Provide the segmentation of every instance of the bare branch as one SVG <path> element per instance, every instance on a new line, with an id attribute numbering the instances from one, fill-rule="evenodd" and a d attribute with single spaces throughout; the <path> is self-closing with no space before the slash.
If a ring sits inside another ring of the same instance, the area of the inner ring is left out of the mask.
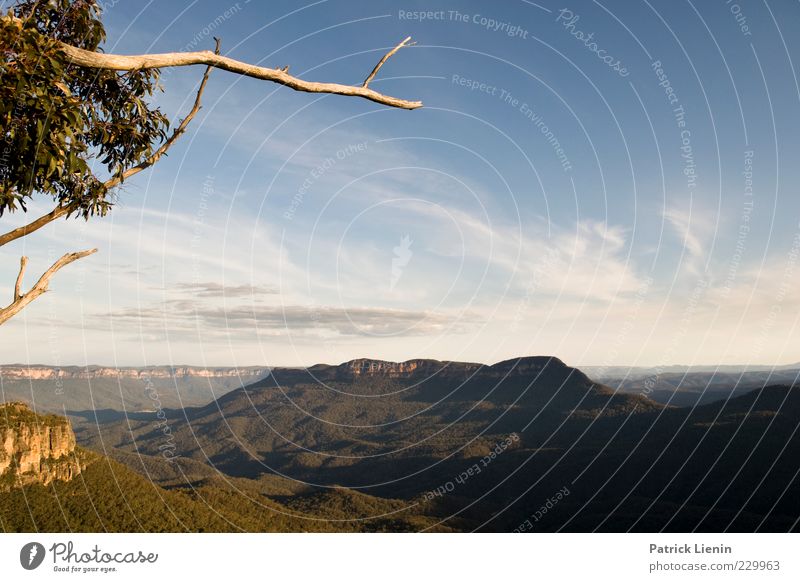
<path id="1" fill-rule="evenodd" d="M 30 303 L 48 290 L 50 278 L 59 270 L 63 267 L 77 260 L 95 253 L 98 249 L 90 249 L 88 250 L 65 254 L 59 259 L 43 274 L 32 288 L 26 294 L 19 294 L 19 288 L 26 261 L 25 256 L 21 262 L 20 274 L 17 279 L 17 284 L 15 288 L 15 299 L 11 304 L 4 308 L 0 308 L 0 325 L 18 313 Z"/>
<path id="2" fill-rule="evenodd" d="M 0 236 L 0 247 L 17 239 L 32 233 L 60 217 L 65 215 L 71 210 L 69 206 L 59 205 L 50 212 L 40 217 L 28 224 L 17 228 Z"/>
<path id="3" fill-rule="evenodd" d="M 63 267 L 79 259 L 90 255 L 96 253 L 98 249 L 94 248 L 83 251 L 68 253 L 64 255 L 53 264 L 39 279 L 32 289 L 42 289 L 42 292 L 47 291 L 49 280 L 52 276 L 54 274 Z"/>
<path id="4" fill-rule="evenodd" d="M 136 55 L 119 55 L 94 52 L 61 43 L 60 48 L 73 63 L 83 67 L 114 70 L 133 70 L 185 66 L 201 64 L 258 79 L 274 82 L 298 91 L 317 93 L 326 93 L 361 97 L 388 106 L 406 109 L 415 109 L 423 106 L 421 101 L 409 101 L 385 95 L 368 88 L 369 83 L 385 61 L 400 48 L 407 46 L 407 38 L 383 58 L 367 79 L 363 85 L 359 86 L 304 81 L 289 74 L 287 69 L 273 69 L 254 65 L 235 60 L 209 51 Z"/>
<path id="5" fill-rule="evenodd" d="M 172 134 L 152 155 L 139 164 L 108 180 L 103 185 L 106 190 L 115 187 L 126 179 L 148 168 L 157 162 L 173 144 L 185 131 L 188 125 L 192 120 L 201 108 L 201 99 L 212 69 L 214 68 L 209 64 L 206 69 L 195 98 L 193 106 L 189 113 L 181 122 Z M 216 43 L 215 54 L 219 54 L 221 40 L 215 37 L 214 39 Z"/>
<path id="6" fill-rule="evenodd" d="M 27 256 L 22 256 L 20 260 L 20 269 L 15 284 L 14 294 L 13 296 L 12 303 L 17 301 L 22 298 L 21 287 L 25 270 L 27 263 Z"/>
<path id="7" fill-rule="evenodd" d="M 416 43 L 411 43 L 411 37 L 409 36 L 386 54 L 377 64 L 365 80 L 362 86 L 366 88 L 386 61 L 398 51 L 405 46 L 412 46 Z"/>

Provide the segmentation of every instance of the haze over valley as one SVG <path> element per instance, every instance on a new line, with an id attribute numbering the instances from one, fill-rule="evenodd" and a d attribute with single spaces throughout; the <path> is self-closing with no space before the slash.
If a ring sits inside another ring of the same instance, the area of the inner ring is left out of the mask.
<path id="1" fill-rule="evenodd" d="M 10 529 L 49 528 L 131 530 L 306 531 L 788 531 L 798 529 L 797 474 L 800 469 L 800 388 L 777 381 L 791 378 L 793 371 L 745 372 L 738 388 L 727 373 L 717 379 L 708 372 L 685 372 L 678 383 L 671 373 L 648 389 L 637 380 L 613 390 L 553 357 L 526 357 L 490 365 L 422 360 L 397 363 L 366 359 L 307 368 L 196 369 L 160 367 L 141 369 L 65 368 L 58 383 L 94 394 L 100 407 L 68 411 L 78 447 L 57 457 L 77 460 L 67 479 L 43 478 L 39 486 L 28 471 L 29 514 L 15 508 L 22 490 L 11 485 L 0 496 L 0 519 Z M 5 366 L 2 377 L 6 397 L 23 398 L 25 386 L 38 398 L 28 405 L 43 413 L 65 405 L 49 393 L 55 380 L 45 367 L 34 367 L 26 379 L 22 368 Z M 54 498 L 77 495 L 101 500 L 93 517 L 47 511 Z M 165 511 L 174 517 L 157 526 L 148 519 Z M 153 407 L 154 393 L 162 403 L 181 398 L 183 405 Z M 136 508 L 119 515 L 111 510 L 121 502 Z M 142 504 L 152 502 L 162 509 L 141 513 Z M 35 414 L 27 419 L 36 433 Z M 704 383 L 714 396 L 702 395 Z"/>

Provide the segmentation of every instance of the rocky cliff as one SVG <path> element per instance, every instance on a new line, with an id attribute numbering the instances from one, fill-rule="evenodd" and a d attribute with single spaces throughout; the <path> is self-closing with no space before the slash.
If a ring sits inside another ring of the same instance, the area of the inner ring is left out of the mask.
<path id="1" fill-rule="evenodd" d="M 124 410 L 136 412 L 165 408 L 203 405 L 229 391 L 254 382 L 268 375 L 269 367 L 214 368 L 183 366 L 151 366 L 139 368 L 125 368 L 94 366 L 66 366 L 60 367 L 36 365 L 9 364 L 0 366 L 0 381 L 5 401 L 36 402 L 36 411 L 57 413 L 102 410 Z"/>
<path id="2" fill-rule="evenodd" d="M 475 371 L 483 366 L 479 364 L 454 362 L 442 362 L 434 360 L 424 359 L 409 360 L 404 362 L 395 362 L 367 359 L 356 359 L 336 366 L 336 376 L 342 379 L 348 379 L 382 377 L 397 379 L 401 378 L 424 377 L 434 374 L 446 375 L 451 374 L 462 374 Z"/>
<path id="3" fill-rule="evenodd" d="M 75 436 L 67 418 L 51 415 L 39 415 L 35 413 L 23 403 L 13 402 L 0 405 L 0 490 L 22 485 L 39 484 L 47 485 L 54 480 L 68 481 L 81 472 L 81 461 L 75 448 L 76 444 Z"/>
<path id="4" fill-rule="evenodd" d="M 52 366 L 12 364 L 10 365 L 0 365 L 0 375 L 6 380 L 49 380 L 58 379 L 65 380 L 70 379 L 131 378 L 143 380 L 152 379 L 212 378 L 262 377 L 269 373 L 269 367 L 213 368 L 186 366 L 153 366 L 137 368 L 136 367 L 68 366 L 60 367 Z"/>
<path id="5" fill-rule="evenodd" d="M 327 378 L 347 381 L 362 378 L 423 379 L 434 376 L 441 378 L 467 378 L 477 373 L 490 377 L 498 378 L 539 375 L 544 373 L 566 375 L 573 374 L 589 381 L 580 371 L 567 366 L 558 358 L 546 356 L 533 356 L 510 359 L 493 365 L 462 362 L 453 362 L 422 359 L 409 360 L 404 362 L 395 362 L 367 359 L 356 359 L 336 366 L 324 365 L 312 366 L 308 371 L 276 369 L 272 372 L 276 375 L 298 374 L 323 379 Z"/>

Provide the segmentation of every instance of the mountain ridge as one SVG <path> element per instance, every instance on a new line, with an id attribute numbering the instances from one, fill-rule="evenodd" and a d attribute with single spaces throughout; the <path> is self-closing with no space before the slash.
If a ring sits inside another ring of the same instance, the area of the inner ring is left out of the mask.
<path id="1" fill-rule="evenodd" d="M 231 367 L 178 366 L 159 365 L 138 367 L 123 367 L 92 365 L 84 366 L 71 365 L 67 366 L 34 365 L 14 364 L 1 364 L 0 369 L 0 375 L 8 379 L 33 379 L 37 380 L 58 378 L 65 379 L 87 379 L 120 377 L 125 378 L 143 378 L 148 376 L 154 378 L 193 377 L 203 378 L 249 376 L 261 375 L 269 372 L 270 368 L 265 366 Z"/>
<path id="2" fill-rule="evenodd" d="M 666 407 L 643 396 L 615 391 L 551 356 L 532 356 L 505 360 L 492 365 L 418 360 L 397 363 L 363 358 L 307 370 L 276 368 L 263 380 L 234 389 L 202 406 L 89 416 L 75 425 L 78 443 L 96 454 L 107 451 L 114 461 L 92 462 L 80 479 L 44 487 L 37 484 L 0 496 L 0 518 L 12 529 L 62 528 L 57 498 L 85 505 L 87 494 L 100 499 L 102 521 L 116 526 L 83 521 L 79 505 L 74 505 L 68 528 L 172 529 L 186 526 L 160 523 L 164 510 L 181 512 L 189 529 L 219 530 L 304 531 L 311 527 L 424 531 L 435 526 L 464 531 L 513 531 L 567 483 L 571 493 L 536 524 L 537 531 L 724 531 L 787 531 L 797 528 L 800 463 L 800 386 L 771 385 L 744 395 L 696 407 Z M 19 511 L 21 496 L 36 496 L 32 517 Z M 412 513 L 386 523 L 381 516 L 405 508 Z M 119 514 L 120 503 L 131 503 L 134 514 Z M 111 471 L 125 480 L 119 492 Z M 308 522 L 310 516 L 323 516 L 331 522 Z M 165 446 L 175 454 L 165 461 Z"/>
<path id="3" fill-rule="evenodd" d="M 569 369 L 589 380 L 579 369 L 568 366 L 559 358 L 552 356 L 522 356 L 490 364 L 430 359 L 412 359 L 399 362 L 367 358 L 358 358 L 338 364 L 318 364 L 305 368 L 273 367 L 269 375 L 285 380 L 294 380 L 305 378 L 314 380 L 327 379 L 348 381 L 361 378 L 372 378 L 409 379 L 413 376 L 468 377 L 478 372 L 492 374 L 497 377 L 528 374 L 532 371 L 540 371 L 549 367 L 554 368 Z"/>

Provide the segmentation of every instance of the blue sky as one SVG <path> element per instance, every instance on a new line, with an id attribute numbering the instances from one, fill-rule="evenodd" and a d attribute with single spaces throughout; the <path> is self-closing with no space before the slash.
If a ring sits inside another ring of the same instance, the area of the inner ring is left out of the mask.
<path id="1" fill-rule="evenodd" d="M 2 293 L 10 295 L 19 254 L 30 256 L 29 278 L 63 252 L 97 246 L 101 252 L 58 273 L 49 293 L 0 330 L 3 361 L 57 364 L 301 365 L 366 357 L 400 360 L 420 357 L 490 362 L 521 355 L 553 354 L 576 366 L 797 362 L 800 199 L 797 194 L 800 141 L 800 90 L 794 65 L 800 62 L 800 39 L 790 24 L 799 20 L 800 4 L 793 2 L 446 2 L 242 2 L 106 2 L 107 52 L 134 53 L 209 49 L 218 35 L 227 56 L 267 66 L 284 66 L 303 79 L 359 84 L 385 51 L 410 34 L 418 44 L 394 55 L 371 84 L 377 91 L 426 103 L 421 111 L 400 111 L 355 98 L 310 95 L 216 70 L 209 81 L 202 111 L 166 159 L 126 184 L 112 213 L 102 220 L 62 222 L 2 249 Z M 202 68 L 166 69 L 158 104 L 176 121 L 189 109 Z M 26 218 L 15 214 L 2 219 L 10 229 Z M 43 199 L 33 212 L 48 210 Z"/>

